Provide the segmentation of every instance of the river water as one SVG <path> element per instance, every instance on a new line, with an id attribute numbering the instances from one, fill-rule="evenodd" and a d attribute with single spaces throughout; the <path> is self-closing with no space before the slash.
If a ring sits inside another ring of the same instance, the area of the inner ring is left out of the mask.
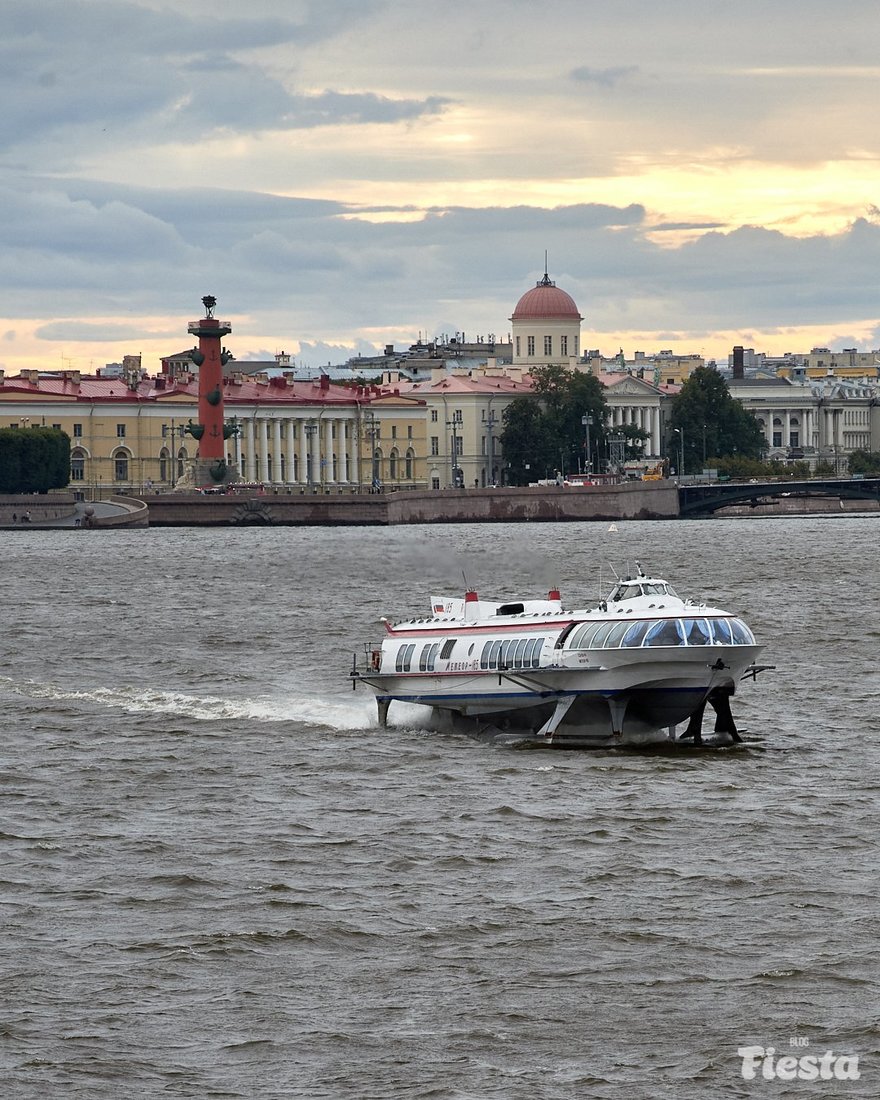
<path id="1" fill-rule="evenodd" d="M 596 1098 L 880 1095 L 876 842 L 880 831 L 877 517 L 841 517 L 360 529 L 276 528 L 2 532 L 2 632 L 0 1081 L 4 1098 L 394 1098 Z M 390 729 L 378 729 L 371 695 L 347 684 L 352 651 L 381 636 L 376 620 L 426 611 L 431 592 L 460 594 L 464 576 L 487 597 L 541 596 L 557 582 L 569 607 L 592 602 L 612 575 L 637 559 L 687 594 L 739 613 L 752 627 L 777 670 L 741 686 L 732 706 L 746 743 L 736 749 L 638 752 L 523 750 L 430 731 L 420 708 L 392 708 Z M 796 1055 L 858 1056 L 859 1080 L 743 1080 L 740 1048 L 750 1045 Z"/>

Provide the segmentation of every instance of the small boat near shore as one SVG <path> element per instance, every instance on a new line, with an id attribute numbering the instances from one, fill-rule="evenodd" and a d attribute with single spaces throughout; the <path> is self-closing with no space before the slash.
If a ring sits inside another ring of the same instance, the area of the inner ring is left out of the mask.
<path id="1" fill-rule="evenodd" d="M 380 644 L 364 646 L 363 657 L 355 656 L 350 674 L 354 687 L 363 682 L 375 692 L 380 724 L 385 727 L 392 702 L 423 704 L 458 728 L 479 732 L 496 730 L 520 735 L 529 742 L 557 747 L 606 747 L 674 741 L 703 742 L 702 721 L 707 705 L 715 711 L 713 743 L 730 744 L 741 740 L 729 704 L 739 682 L 770 667 L 754 663 L 763 650 L 744 621 L 729 611 L 680 598 L 664 578 L 647 576 L 639 564 L 634 575 L 620 579 L 594 609 L 566 610 L 556 588 L 543 599 L 487 603 L 470 589 L 462 598 L 432 597 L 430 616 L 395 623 L 382 619 L 386 635 Z"/>

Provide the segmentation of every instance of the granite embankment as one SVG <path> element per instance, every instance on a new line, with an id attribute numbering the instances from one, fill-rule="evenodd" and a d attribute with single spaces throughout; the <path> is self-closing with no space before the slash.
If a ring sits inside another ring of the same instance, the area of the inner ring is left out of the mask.
<path id="1" fill-rule="evenodd" d="M 677 487 L 672 483 L 630 483 L 614 486 L 566 487 L 551 486 L 463 490 L 417 491 L 371 494 L 335 492 L 274 493 L 250 495 L 240 492 L 213 495 L 164 494 L 142 498 L 149 508 L 149 526 L 308 525 L 387 525 L 439 523 L 660 519 L 676 518 L 679 513 Z"/>

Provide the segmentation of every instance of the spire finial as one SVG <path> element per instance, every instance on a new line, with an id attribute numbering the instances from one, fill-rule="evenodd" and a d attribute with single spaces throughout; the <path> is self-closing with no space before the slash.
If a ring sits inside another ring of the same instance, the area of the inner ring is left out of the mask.
<path id="1" fill-rule="evenodd" d="M 548 268 L 548 253 L 545 248 L 545 255 L 544 274 L 542 279 L 535 285 L 540 286 L 551 286 L 556 285 L 549 279 Z"/>

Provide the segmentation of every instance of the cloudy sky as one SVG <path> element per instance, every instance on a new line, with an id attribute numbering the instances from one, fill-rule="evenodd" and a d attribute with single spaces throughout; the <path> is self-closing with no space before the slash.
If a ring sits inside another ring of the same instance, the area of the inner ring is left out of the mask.
<path id="1" fill-rule="evenodd" d="M 777 354 L 823 346 L 880 348 L 880 6 L 873 0 L 556 0 L 65 0 L 0 0 L 0 368 L 89 369 L 137 352 L 152 372 L 161 356 L 190 345 L 185 325 L 202 313 L 200 297 L 211 292 L 234 331 L 226 343 L 239 359 L 269 357 L 282 348 L 312 366 L 442 333 L 506 337 L 517 298 L 541 277 L 546 249 L 551 277 L 575 298 L 584 317 L 582 346 L 609 353 L 670 349 L 722 358 L 736 342 Z"/>

